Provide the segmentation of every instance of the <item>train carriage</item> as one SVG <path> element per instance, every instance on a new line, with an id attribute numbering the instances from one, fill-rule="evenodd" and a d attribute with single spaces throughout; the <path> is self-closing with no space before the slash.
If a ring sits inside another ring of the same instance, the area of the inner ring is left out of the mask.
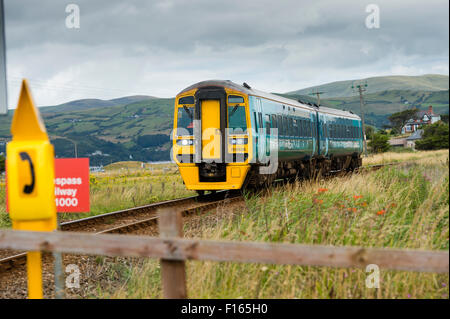
<path id="1" fill-rule="evenodd" d="M 176 97 L 175 105 L 172 155 L 187 188 L 201 192 L 207 190 L 240 189 L 249 185 L 258 185 L 270 183 L 277 178 L 308 177 L 318 172 L 325 174 L 334 169 L 354 169 L 361 164 L 362 141 L 361 122 L 358 116 L 352 113 L 313 105 L 256 90 L 245 84 L 239 85 L 230 81 L 211 80 L 197 83 L 181 91 Z"/>

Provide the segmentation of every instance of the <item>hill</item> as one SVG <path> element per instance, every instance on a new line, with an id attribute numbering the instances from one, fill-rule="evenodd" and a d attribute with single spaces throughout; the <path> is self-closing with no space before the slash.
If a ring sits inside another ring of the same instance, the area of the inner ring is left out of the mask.
<path id="1" fill-rule="evenodd" d="M 432 91 L 449 90 L 449 78 L 447 75 L 427 74 L 428 75 L 414 76 L 388 76 L 372 77 L 364 79 L 333 82 L 289 92 L 285 93 L 289 95 L 308 95 L 314 91 L 320 91 L 325 92 L 322 96 L 323 98 L 330 97 L 346 97 L 354 95 L 355 93 L 351 87 L 353 83 L 360 82 L 368 83 L 367 92 L 369 94 L 383 91 L 402 90 L 425 91 Z"/>
<path id="2" fill-rule="evenodd" d="M 130 96 L 108 100 L 94 99 L 84 99 L 71 101 L 63 104 L 52 106 L 40 106 L 40 112 L 45 113 L 55 112 L 70 111 L 75 111 L 100 108 L 112 106 L 126 105 L 131 103 L 144 101 L 153 99 L 157 99 L 156 97 L 141 95 L 137 95 L 133 96 Z"/>

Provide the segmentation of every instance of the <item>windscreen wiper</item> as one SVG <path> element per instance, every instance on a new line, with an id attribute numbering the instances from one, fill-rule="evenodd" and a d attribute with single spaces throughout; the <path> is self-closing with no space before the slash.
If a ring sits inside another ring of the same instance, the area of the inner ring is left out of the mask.
<path id="1" fill-rule="evenodd" d="M 187 107 L 185 106 L 187 105 L 183 105 L 183 108 L 190 118 L 193 119 L 193 116 L 190 109 Z"/>
<path id="2" fill-rule="evenodd" d="M 231 112 L 230 111 L 229 117 L 230 117 L 235 113 L 237 109 L 240 105 L 238 103 L 237 106 L 236 104 Z"/>

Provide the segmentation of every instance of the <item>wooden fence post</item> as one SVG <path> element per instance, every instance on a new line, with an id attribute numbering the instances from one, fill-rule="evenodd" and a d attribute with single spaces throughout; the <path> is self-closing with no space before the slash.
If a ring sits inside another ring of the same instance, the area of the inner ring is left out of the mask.
<path id="1" fill-rule="evenodd" d="M 177 261 L 160 259 L 163 293 L 164 298 L 169 299 L 186 299 L 187 297 L 186 280 L 185 261 Z M 176 237 L 182 237 L 183 233 L 182 229 L 183 225 L 181 212 L 170 208 L 158 210 L 159 214 L 158 223 L 160 236 L 161 238 Z"/>

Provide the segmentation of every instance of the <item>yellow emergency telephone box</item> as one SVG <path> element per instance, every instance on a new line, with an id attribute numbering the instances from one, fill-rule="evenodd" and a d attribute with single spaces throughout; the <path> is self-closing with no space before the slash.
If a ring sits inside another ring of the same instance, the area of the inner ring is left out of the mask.
<path id="1" fill-rule="evenodd" d="M 9 212 L 13 228 L 17 230 L 38 231 L 52 231 L 57 229 L 56 207 L 54 189 L 54 149 L 49 140 L 38 110 L 33 102 L 29 88 L 26 80 L 23 80 L 18 105 L 14 113 L 11 127 L 12 141 L 7 144 L 7 159 L 6 163 Z M 42 280 L 41 257 L 40 252 L 29 252 L 27 257 L 28 289 L 30 298 L 42 298 Z"/>

